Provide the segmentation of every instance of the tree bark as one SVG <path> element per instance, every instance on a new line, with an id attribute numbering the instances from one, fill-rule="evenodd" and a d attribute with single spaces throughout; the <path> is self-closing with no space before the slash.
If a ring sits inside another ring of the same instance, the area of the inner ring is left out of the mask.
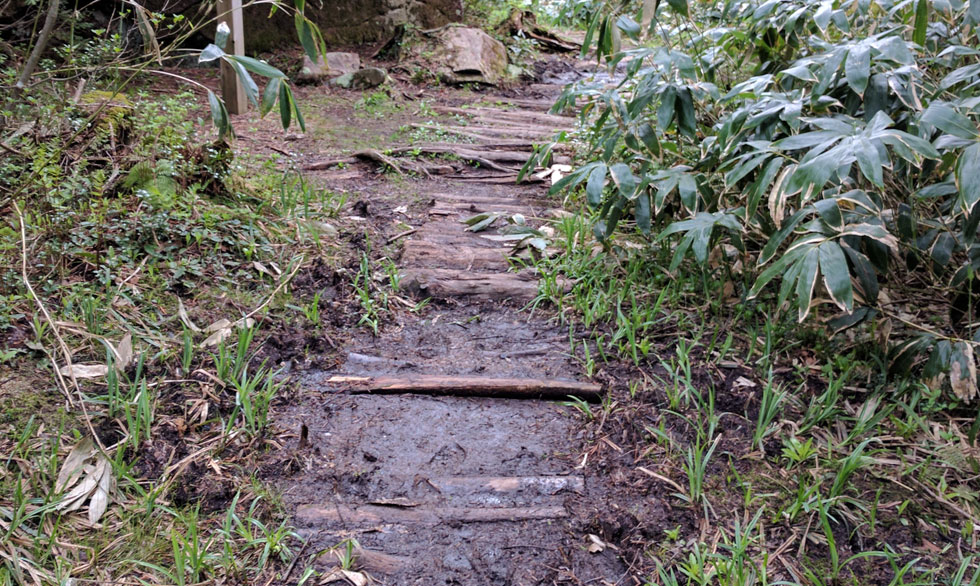
<path id="1" fill-rule="evenodd" d="M 23 90 L 38 64 L 42 55 L 46 48 L 50 39 L 57 21 L 60 5 L 60 0 L 50 0 L 45 20 L 40 33 L 33 49 L 16 84 L 16 88 Z"/>

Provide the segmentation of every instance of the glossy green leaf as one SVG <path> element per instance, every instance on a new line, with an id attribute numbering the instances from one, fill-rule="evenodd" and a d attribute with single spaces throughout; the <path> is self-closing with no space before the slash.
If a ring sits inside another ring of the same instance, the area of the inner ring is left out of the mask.
<path id="1" fill-rule="evenodd" d="M 676 100 L 677 106 L 677 112 L 678 130 L 683 134 L 691 138 L 696 138 L 697 123 L 695 109 L 691 92 L 687 87 L 678 91 Z"/>
<path id="2" fill-rule="evenodd" d="M 966 19 L 968 23 L 975 26 L 980 24 L 980 0 L 969 0 L 969 6 L 966 15 Z"/>
<path id="3" fill-rule="evenodd" d="M 962 151 L 956 164 L 955 178 L 961 206 L 968 211 L 972 211 L 977 202 L 980 201 L 980 143 L 976 143 Z"/>
<path id="4" fill-rule="evenodd" d="M 639 192 L 636 199 L 634 212 L 637 226 L 644 235 L 649 235 L 651 230 L 651 208 L 650 195 L 645 188 Z"/>
<path id="5" fill-rule="evenodd" d="M 960 138 L 971 140 L 980 138 L 980 132 L 978 132 L 977 127 L 969 118 L 960 113 L 948 103 L 933 101 L 921 116 L 922 121 L 926 122 L 945 132 Z"/>
<path id="6" fill-rule="evenodd" d="M 320 52 L 317 44 L 314 30 L 315 28 L 311 21 L 301 13 L 297 12 L 294 17 L 295 25 L 298 36 L 305 53 L 314 63 L 318 61 Z"/>
<path id="7" fill-rule="evenodd" d="M 599 206 L 602 199 L 602 195 L 607 173 L 607 166 L 604 164 L 599 164 L 590 172 L 586 188 L 587 201 L 590 206 L 594 208 Z"/>
<path id="8" fill-rule="evenodd" d="M 832 299 L 843 311 L 850 312 L 853 308 L 853 290 L 849 270 L 845 256 L 839 244 L 834 241 L 827 241 L 819 246 L 820 271 L 823 276 L 825 286 Z"/>
<path id="9" fill-rule="evenodd" d="M 841 247 L 845 253 L 849 261 L 852 268 L 852 273 L 857 277 L 857 281 L 861 289 L 865 303 L 876 303 L 879 292 L 878 276 L 869 260 L 865 255 L 846 245 L 842 244 Z"/>
<path id="10" fill-rule="evenodd" d="M 823 221 L 829 226 L 837 231 L 843 228 L 843 217 L 841 213 L 840 208 L 836 199 L 824 199 L 814 203 L 814 207 Z"/>
<path id="11" fill-rule="evenodd" d="M 291 121 L 293 107 L 291 101 L 291 94 L 286 84 L 281 84 L 279 94 L 280 115 L 282 128 L 287 129 L 289 128 Z"/>
<path id="12" fill-rule="evenodd" d="M 225 52 L 220 48 L 213 44 L 209 44 L 202 51 L 198 59 L 199 63 L 210 62 L 225 56 Z"/>
<path id="13" fill-rule="evenodd" d="M 258 75 L 272 79 L 276 78 L 281 79 L 287 77 L 283 72 L 262 61 L 252 58 L 244 56 L 236 56 L 228 55 L 227 59 L 240 63 L 245 69 Z"/>
<path id="14" fill-rule="evenodd" d="M 207 93 L 213 124 L 217 129 L 219 134 L 219 138 L 223 138 L 229 133 L 230 127 L 228 115 L 227 111 L 223 103 L 218 98 L 213 91 L 207 89 Z"/>
<path id="15" fill-rule="evenodd" d="M 280 85 L 283 81 L 279 78 L 271 78 L 267 84 L 263 92 L 260 111 L 260 115 L 263 117 L 270 112 L 275 105 L 280 93 Z"/>
<path id="16" fill-rule="evenodd" d="M 610 166 L 609 169 L 611 175 L 620 192 L 621 196 L 628 199 L 632 197 L 636 189 L 636 178 L 629 166 L 623 163 L 617 163 Z"/>
<path id="17" fill-rule="evenodd" d="M 648 123 L 644 123 L 638 127 L 636 134 L 652 156 L 657 157 L 661 156 L 662 150 L 657 133 L 653 127 Z"/>
<path id="18" fill-rule="evenodd" d="M 817 248 L 809 250 L 799 262 L 800 266 L 799 273 L 797 277 L 797 285 L 796 289 L 798 313 L 798 320 L 802 322 L 809 313 L 817 280 L 819 252 Z"/>
<path id="19" fill-rule="evenodd" d="M 855 158 L 864 177 L 873 183 L 876 187 L 884 187 L 884 182 L 881 158 L 877 148 L 868 139 L 861 138 L 853 144 Z"/>
<path id="20" fill-rule="evenodd" d="M 641 30 L 641 26 L 632 18 L 628 15 L 624 14 L 619 16 L 616 23 L 618 28 L 629 37 L 634 40 L 638 40 Z"/>
<path id="21" fill-rule="evenodd" d="M 283 85 L 286 89 L 293 107 L 293 113 L 299 127 L 302 132 L 306 132 L 306 127 L 305 120 L 292 92 L 288 85 L 284 84 Z"/>
<path id="22" fill-rule="evenodd" d="M 918 0 L 916 4 L 916 8 L 914 20 L 913 38 L 913 42 L 921 46 L 925 45 L 928 22 L 928 0 Z"/>
<path id="23" fill-rule="evenodd" d="M 868 85 L 870 74 L 871 56 L 870 54 L 871 50 L 870 46 L 863 43 L 859 43 L 849 51 L 845 63 L 845 76 L 849 85 L 856 94 L 863 95 Z"/>
<path id="24" fill-rule="evenodd" d="M 231 66 L 243 87 L 249 103 L 256 107 L 259 107 L 259 90 L 257 84 L 241 63 L 226 55 L 225 59 Z"/>
<path id="25" fill-rule="evenodd" d="M 689 6 L 687 0 L 668 0 L 668 5 L 678 14 L 685 17 L 689 17 Z"/>
<path id="26" fill-rule="evenodd" d="M 869 84 L 864 95 L 864 120 L 869 121 L 880 112 L 888 112 L 890 97 L 887 76 L 880 73 L 876 73 L 870 77 Z"/>

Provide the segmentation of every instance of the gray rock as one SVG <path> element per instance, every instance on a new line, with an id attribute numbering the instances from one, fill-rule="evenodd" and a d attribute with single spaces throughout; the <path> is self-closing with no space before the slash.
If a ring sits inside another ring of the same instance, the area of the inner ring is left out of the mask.
<path id="1" fill-rule="evenodd" d="M 387 74 L 386 70 L 379 68 L 367 67 L 359 70 L 353 74 L 351 85 L 352 89 L 366 89 L 376 87 L 384 83 L 387 78 Z"/>
<path id="2" fill-rule="evenodd" d="M 508 61 L 506 47 L 480 29 L 465 27 L 450 27 L 439 35 L 439 45 L 435 50 L 436 67 L 443 78 L 452 83 L 465 83 L 470 82 L 496 84 L 507 74 Z"/>
<path id="3" fill-rule="evenodd" d="M 369 67 L 357 70 L 356 72 L 346 74 L 333 79 L 329 82 L 333 85 L 348 89 L 368 89 L 376 87 L 384 83 L 387 79 L 387 73 L 385 69 Z"/>
<path id="4" fill-rule="evenodd" d="M 353 82 L 354 74 L 352 73 L 348 73 L 330 80 L 330 84 L 344 88 L 350 88 Z"/>
<path id="5" fill-rule="evenodd" d="M 303 65 L 297 78 L 300 81 L 312 82 L 356 72 L 360 67 L 360 56 L 354 53 L 336 52 L 331 52 L 320 56 L 315 64 L 308 56 L 304 55 Z"/>

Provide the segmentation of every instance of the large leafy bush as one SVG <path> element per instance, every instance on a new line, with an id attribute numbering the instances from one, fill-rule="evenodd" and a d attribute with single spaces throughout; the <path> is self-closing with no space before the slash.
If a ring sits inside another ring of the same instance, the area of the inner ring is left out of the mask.
<path id="1" fill-rule="evenodd" d="M 974 328 L 975 274 L 980 267 L 980 135 L 976 122 L 980 113 L 980 56 L 976 26 L 980 19 L 980 3 L 955 0 L 733 0 L 688 5 L 687 0 L 671 0 L 658 7 L 649 28 L 641 31 L 636 3 L 598 5 L 586 31 L 585 51 L 594 50 L 601 61 L 625 74 L 615 87 L 584 83 L 568 86 L 555 107 L 580 106 L 592 159 L 555 184 L 555 192 L 580 186 L 597 214 L 596 237 L 607 243 L 627 221 L 645 235 L 673 246 L 672 271 L 688 258 L 704 266 L 724 260 L 724 276 L 740 282 L 742 298 L 792 308 L 800 321 L 821 313 L 833 332 L 865 322 L 891 332 L 890 370 L 901 374 L 924 362 L 921 374 L 939 385 L 947 374 L 953 390 L 963 400 L 977 394 L 973 347 L 980 339 L 980 329 Z"/>

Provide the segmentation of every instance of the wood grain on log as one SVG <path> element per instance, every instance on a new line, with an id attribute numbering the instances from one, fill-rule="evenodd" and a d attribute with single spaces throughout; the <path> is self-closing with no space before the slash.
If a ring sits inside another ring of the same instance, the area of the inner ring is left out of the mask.
<path id="1" fill-rule="evenodd" d="M 461 396 L 499 397 L 527 399 L 565 399 L 572 395 L 584 400 L 598 402 L 602 396 L 602 388 L 599 384 L 553 379 L 497 378 L 466 376 L 414 375 L 377 377 L 335 376 L 328 379 L 327 383 L 348 386 L 351 393 L 390 394 L 419 394 Z"/>
<path id="2" fill-rule="evenodd" d="M 298 508 L 295 518 L 298 523 L 304 525 L 335 524 L 346 526 L 355 526 L 393 524 L 440 524 L 448 522 L 474 523 L 489 522 L 510 522 L 564 518 L 568 516 L 567 510 L 560 506 L 542 506 L 491 508 L 447 507 L 426 507 L 404 508 L 373 505 L 337 505 L 335 506 L 302 506 Z"/>

